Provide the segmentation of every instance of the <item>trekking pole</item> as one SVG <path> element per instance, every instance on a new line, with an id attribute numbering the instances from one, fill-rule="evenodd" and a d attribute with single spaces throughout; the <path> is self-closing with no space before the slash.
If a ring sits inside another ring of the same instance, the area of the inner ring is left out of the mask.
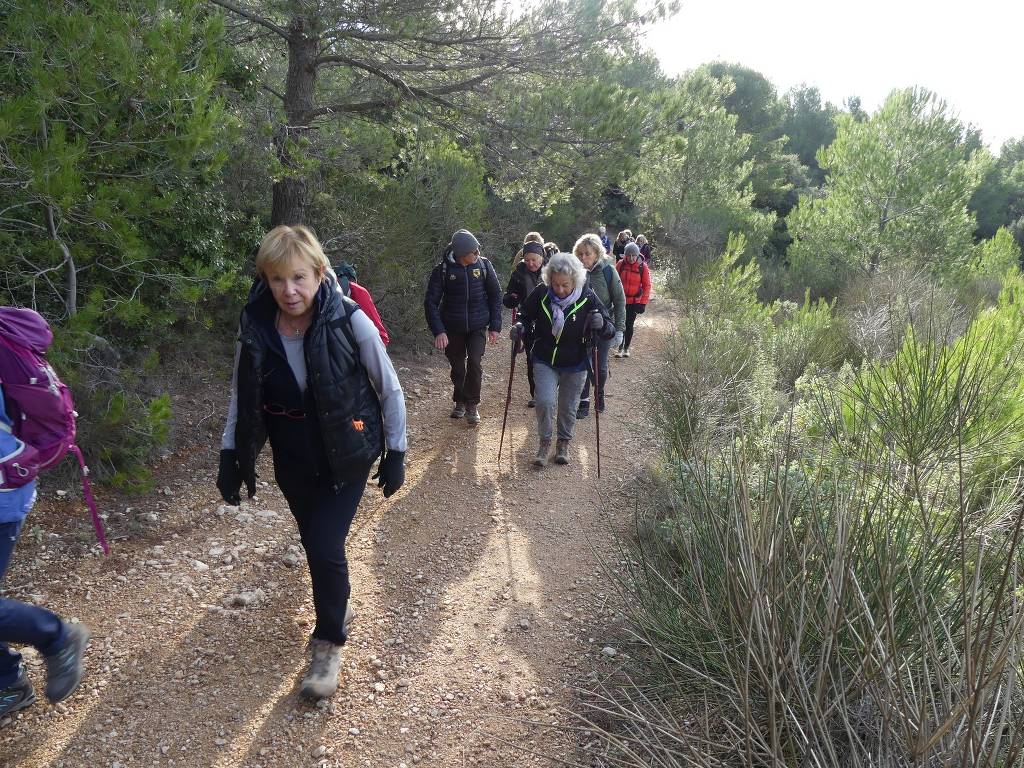
<path id="1" fill-rule="evenodd" d="M 515 365 L 519 342 L 517 337 L 513 342 L 512 346 L 509 379 L 504 411 L 497 463 L 500 471 L 500 463 L 503 446 L 503 442 L 506 430 L 507 417 L 512 397 L 512 390 Z"/>
<path id="2" fill-rule="evenodd" d="M 597 452 L 597 472 L 599 480 L 601 476 L 600 437 L 600 416 L 601 408 L 596 406 L 603 405 L 603 393 L 600 393 L 598 388 L 599 376 L 598 365 L 599 367 L 599 346 L 595 339 L 592 344 L 593 348 L 593 383 L 595 398 L 595 406 L 594 411 L 595 421 Z"/>

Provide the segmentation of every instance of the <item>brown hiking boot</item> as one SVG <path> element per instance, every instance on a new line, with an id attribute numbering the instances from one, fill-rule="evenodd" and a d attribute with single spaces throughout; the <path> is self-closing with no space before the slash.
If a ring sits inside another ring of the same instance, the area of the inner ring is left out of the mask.
<path id="1" fill-rule="evenodd" d="M 551 444 L 550 440 L 541 440 L 539 443 L 537 454 L 533 462 L 534 466 L 542 467 L 546 466 Z"/>
<path id="2" fill-rule="evenodd" d="M 309 669 L 301 684 L 300 694 L 305 697 L 315 699 L 332 697 L 337 690 L 340 670 L 342 646 L 336 645 L 325 640 L 313 639 L 310 644 L 311 660 Z"/>
<path id="3" fill-rule="evenodd" d="M 569 440 L 558 439 L 556 447 L 555 463 L 561 465 L 565 465 L 569 463 L 568 450 Z"/>

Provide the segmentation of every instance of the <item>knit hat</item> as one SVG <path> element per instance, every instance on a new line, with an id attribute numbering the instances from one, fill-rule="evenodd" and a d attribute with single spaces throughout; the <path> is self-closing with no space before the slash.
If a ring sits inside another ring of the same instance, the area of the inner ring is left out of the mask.
<path id="1" fill-rule="evenodd" d="M 624 256 L 628 258 L 632 256 L 638 257 L 640 253 L 640 249 L 638 245 L 634 242 L 629 242 L 625 247 L 624 252 Z"/>
<path id="2" fill-rule="evenodd" d="M 545 250 L 542 244 L 534 242 L 524 243 L 522 250 L 525 257 L 526 254 L 533 254 L 543 256 L 545 255 Z"/>
<path id="3" fill-rule="evenodd" d="M 460 229 L 453 234 L 451 240 L 451 246 L 453 254 L 456 258 L 465 256 L 480 249 L 480 244 L 473 234 L 464 229 Z"/>

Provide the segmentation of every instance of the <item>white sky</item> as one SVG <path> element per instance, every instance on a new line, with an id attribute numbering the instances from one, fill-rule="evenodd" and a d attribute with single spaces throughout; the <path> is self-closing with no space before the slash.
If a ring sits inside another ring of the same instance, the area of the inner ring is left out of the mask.
<path id="1" fill-rule="evenodd" d="M 743 64 L 760 72 L 774 83 L 780 94 L 802 82 L 819 87 L 824 99 L 840 105 L 847 96 L 859 95 L 863 108 L 872 113 L 893 88 L 921 85 L 939 94 L 962 121 L 981 128 L 984 140 L 996 153 L 1004 140 L 1024 134 L 1024 0 L 841 0 L 717 0 L 682 0 L 682 9 L 675 17 L 652 28 L 646 37 L 668 75 L 678 75 L 708 61 L 719 60 Z"/>

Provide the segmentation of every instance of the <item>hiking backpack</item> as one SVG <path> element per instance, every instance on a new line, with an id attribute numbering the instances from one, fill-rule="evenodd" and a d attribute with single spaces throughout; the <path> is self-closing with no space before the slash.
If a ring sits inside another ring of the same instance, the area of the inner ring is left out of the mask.
<path id="1" fill-rule="evenodd" d="M 41 471 L 57 465 L 70 452 L 77 458 L 82 475 L 83 494 L 90 510 L 97 537 L 105 554 L 109 551 L 102 523 L 98 514 L 88 478 L 88 470 L 81 451 L 75 442 L 77 413 L 69 390 L 45 359 L 46 352 L 53 340 L 52 332 L 45 320 L 36 312 L 26 308 L 0 307 L 0 380 L 13 435 L 25 445 L 25 450 L 0 460 L 3 469 L 0 488 L 20 487 L 28 483 Z"/>

